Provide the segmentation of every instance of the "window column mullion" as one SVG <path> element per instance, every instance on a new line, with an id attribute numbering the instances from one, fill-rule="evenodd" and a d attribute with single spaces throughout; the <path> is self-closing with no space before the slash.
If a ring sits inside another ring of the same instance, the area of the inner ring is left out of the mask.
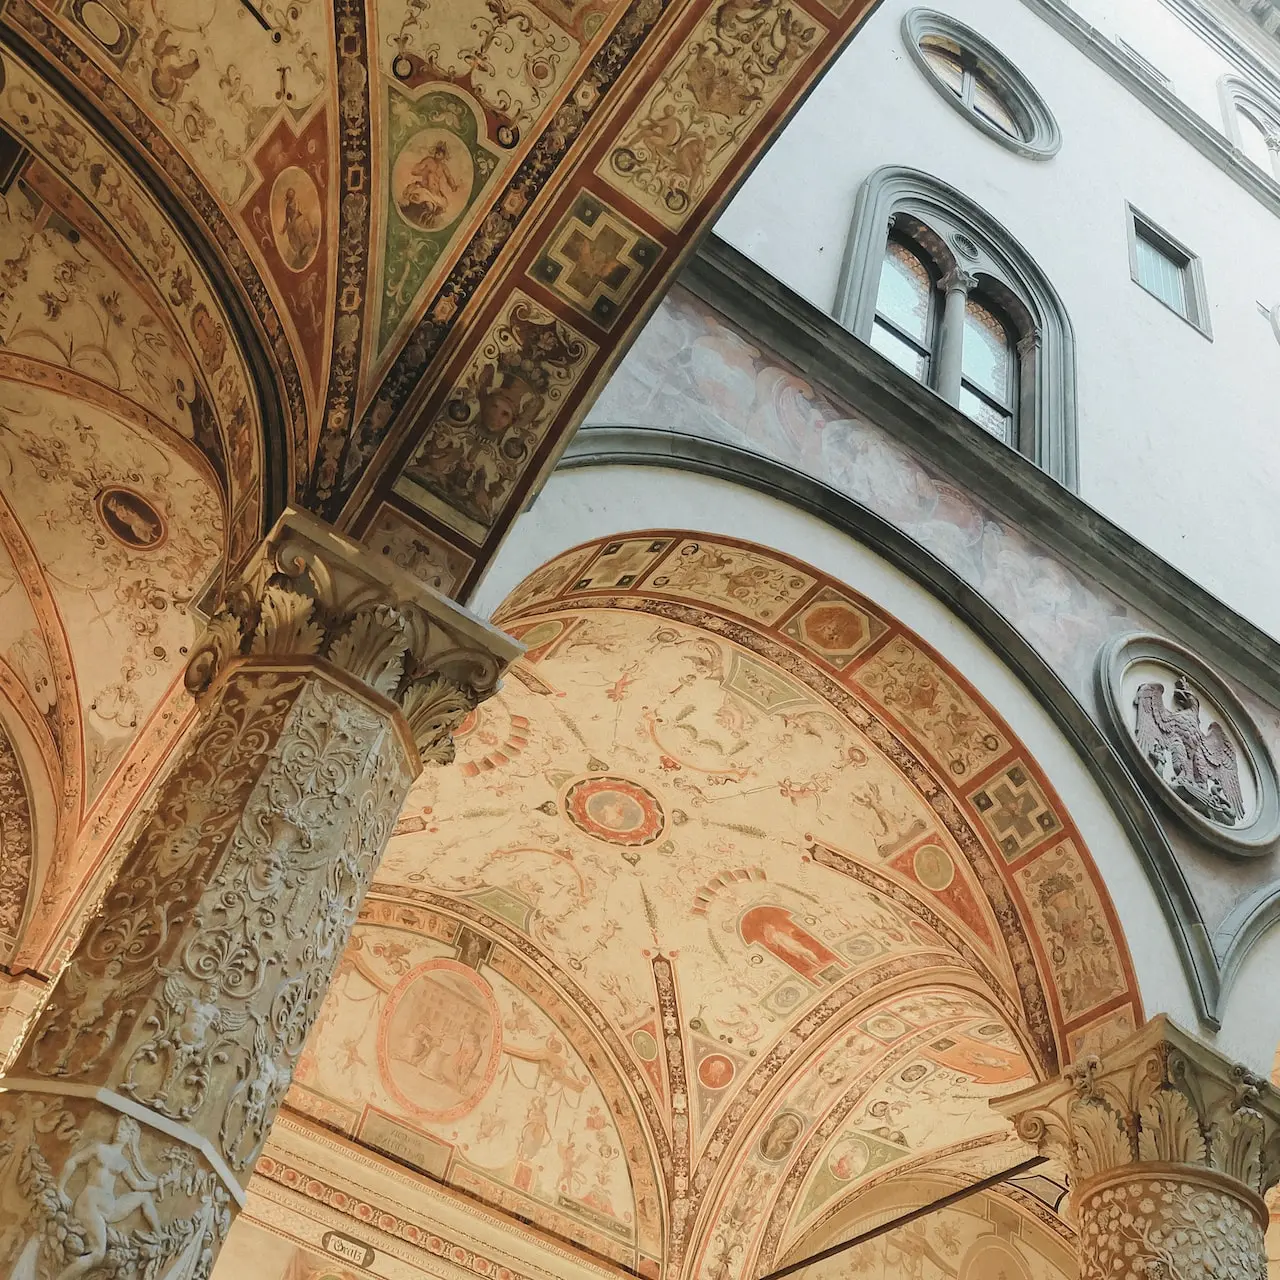
<path id="1" fill-rule="evenodd" d="M 977 278 L 957 266 L 942 279 L 941 286 L 944 292 L 944 304 L 939 333 L 935 391 L 952 406 L 958 406 L 960 398 L 965 312 L 968 294 L 977 285 Z"/>

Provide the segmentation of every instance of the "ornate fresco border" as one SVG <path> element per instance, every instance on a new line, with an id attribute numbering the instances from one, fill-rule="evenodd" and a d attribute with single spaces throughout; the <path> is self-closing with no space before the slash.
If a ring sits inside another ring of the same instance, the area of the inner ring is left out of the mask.
<path id="1" fill-rule="evenodd" d="M 1155 795 L 1173 815 L 1209 844 L 1236 855 L 1255 857 L 1268 853 L 1280 837 L 1280 785 L 1274 760 L 1251 714 L 1216 672 L 1190 650 L 1154 633 L 1134 631 L 1113 638 L 1100 650 L 1095 668 L 1098 699 L 1114 742 L 1132 763 L 1149 792 Z M 1122 684 L 1128 667 L 1144 661 L 1152 661 L 1187 678 L 1193 687 L 1206 693 L 1246 752 L 1248 765 L 1258 788 L 1257 812 L 1249 822 L 1231 829 L 1208 819 L 1175 794 L 1140 748 L 1128 724 L 1122 701 Z"/>

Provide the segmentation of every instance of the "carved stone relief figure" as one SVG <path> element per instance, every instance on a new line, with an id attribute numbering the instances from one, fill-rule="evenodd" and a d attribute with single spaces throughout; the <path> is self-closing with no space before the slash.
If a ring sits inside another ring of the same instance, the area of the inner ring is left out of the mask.
<path id="1" fill-rule="evenodd" d="M 62 1280 L 102 1274 L 126 1280 L 193 1280 L 208 1274 L 284 1094 L 410 782 L 425 761 L 450 759 L 452 730 L 495 686 L 515 644 L 310 518 L 289 512 L 213 620 L 188 665 L 187 684 L 204 701 L 202 722 L 171 772 L 112 885 L 6 1075 L 0 1102 L 0 1271 L 29 1280 Z"/>

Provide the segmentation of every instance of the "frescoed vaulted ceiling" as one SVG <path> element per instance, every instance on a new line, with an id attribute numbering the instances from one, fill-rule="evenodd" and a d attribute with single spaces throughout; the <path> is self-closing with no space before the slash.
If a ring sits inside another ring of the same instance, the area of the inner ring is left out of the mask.
<path id="1" fill-rule="evenodd" d="M 251 433 L 258 460 L 239 442 L 244 485 L 231 487 L 234 510 L 254 491 L 263 517 L 292 497 L 358 533 L 382 538 L 449 591 L 466 594 L 691 244 L 745 169 L 870 7 L 865 0 L 196 0 L 5 0 L 0 6 L 0 49 L 6 77 L 0 123 L 119 237 L 205 362 L 224 435 Z M 232 547 L 241 554 L 251 542 L 246 529 Z M 256 490 L 248 471 L 265 468 Z"/>
<path id="2" fill-rule="evenodd" d="M 1015 736 L 960 677 L 888 614 L 810 568 L 745 544 L 654 530 L 576 549 L 535 573 L 507 600 L 498 619 L 528 646 L 505 688 L 462 727 L 457 768 L 425 773 L 412 792 L 287 1101 L 292 1114 L 431 1176 L 509 1221 L 523 1222 L 634 1275 L 751 1280 L 851 1224 L 868 1198 L 925 1175 L 964 1182 L 1017 1164 L 1027 1153 L 987 1101 L 1057 1071 L 1061 1063 L 1128 1033 L 1141 1019 L 1130 964 L 1097 872 L 1069 816 Z M 931 1245 L 957 1274 L 968 1248 L 997 1230 L 976 1203 Z M 1057 1217 L 1024 1194 L 1027 1232 Z M 1035 1280 L 1058 1276 L 1053 1264 L 1027 1264 Z"/>

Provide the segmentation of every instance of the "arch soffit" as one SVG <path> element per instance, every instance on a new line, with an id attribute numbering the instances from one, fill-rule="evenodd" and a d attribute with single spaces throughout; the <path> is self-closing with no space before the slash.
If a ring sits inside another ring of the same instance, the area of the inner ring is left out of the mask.
<path id="1" fill-rule="evenodd" d="M 1037 763 L 971 684 L 935 651 L 870 600 L 798 560 L 741 540 L 655 528 L 592 541 L 563 553 L 524 580 L 495 614 L 495 620 L 520 637 L 538 618 L 554 612 L 621 608 L 701 626 L 756 652 L 801 682 L 852 722 L 872 731 L 903 773 L 938 786 L 929 803 L 972 868 L 1019 974 L 1021 1000 L 1041 1069 L 1051 1073 L 1085 1049 L 1094 1036 L 1124 1035 L 1143 1020 L 1130 959 L 1105 884 L 1070 817 Z M 1096 944 L 1102 969 L 1111 973 L 1105 998 L 1083 994 L 1093 980 L 1076 967 L 1085 938 L 1076 932 L 1086 918 L 1105 922 L 1105 933 Z M 841 624 L 860 637 L 855 656 L 825 649 L 822 636 L 840 635 Z M 922 686 L 944 691 L 923 709 L 911 692 Z M 1005 809 L 1024 809 L 1027 821 L 1005 828 Z M 1046 908 L 1054 893 L 1085 897 Z"/>
<path id="2" fill-rule="evenodd" d="M 513 1198 L 492 1180 L 470 1181 L 457 1162 L 431 1171 L 442 1180 L 558 1235 L 573 1239 L 575 1244 L 628 1267 L 662 1267 L 670 1219 L 669 1189 L 661 1171 L 672 1164 L 671 1116 L 661 1112 L 651 1084 L 624 1047 L 615 1029 L 603 1018 L 570 973 L 508 921 L 478 903 L 411 886 L 374 887 L 362 908 L 354 939 L 343 961 L 388 995 L 388 982 L 374 971 L 366 944 L 379 932 L 400 932 L 457 947 L 468 966 L 487 970 L 510 983 L 551 1021 L 603 1096 L 609 1116 L 618 1133 L 635 1208 L 636 1233 L 632 1249 L 583 1223 L 550 1212 L 534 1197 Z M 356 1087 L 348 1098 L 337 1099 L 317 1088 L 304 1056 L 289 1099 L 292 1107 L 376 1148 L 387 1140 L 362 1104 L 367 1100 Z M 321 1023 L 337 1014 L 337 992 L 321 1012 Z M 410 1154 L 410 1163 L 420 1163 L 422 1157 Z M 374 942 L 371 950 L 388 950 Z"/>
<path id="3" fill-rule="evenodd" d="M 700 1195 L 685 1272 L 698 1276 L 741 1240 L 745 1245 L 739 1270 L 745 1277 L 767 1273 L 780 1263 L 798 1221 L 805 1236 L 864 1192 L 867 1183 L 930 1168 L 953 1154 L 1005 1165 L 1011 1163 L 1009 1134 L 988 1112 L 987 1098 L 1041 1077 L 1041 1069 L 988 991 L 969 972 L 939 969 L 877 991 L 850 1009 L 841 1024 L 815 1040 L 783 1080 L 726 1133 L 708 1185 L 699 1187 L 705 1156 L 693 1181 Z M 948 1073 L 958 1046 L 970 1046 L 1005 1064 L 999 1080 L 982 1081 Z M 899 1080 L 927 1078 L 925 1072 L 935 1072 L 950 1109 L 944 1117 L 919 1097 L 901 1113 L 893 1108 L 902 1101 Z M 743 1222 L 734 1204 L 773 1165 L 776 1179 L 764 1211 L 753 1225 Z M 867 1148 L 864 1168 L 845 1170 L 847 1181 L 821 1176 L 832 1155 L 854 1142 Z M 779 1160 L 764 1149 L 786 1117 L 797 1117 L 796 1138 Z M 837 1081 L 815 1110 L 810 1102 L 820 1081 Z M 971 1028 L 983 1022 L 984 1040 L 975 1040 Z M 957 1104 L 968 1112 L 957 1119 Z M 754 1081 L 741 1091 L 753 1093 Z"/>
<path id="4" fill-rule="evenodd" d="M 8 44 L 0 57 L 0 124 L 35 158 L 21 163 L 36 166 L 32 188 L 53 213 L 90 242 L 151 307 L 196 380 L 186 397 L 192 437 L 210 459 L 230 506 L 229 559 L 241 561 L 292 493 L 296 454 L 305 458 L 306 409 L 291 391 L 292 354 L 286 341 L 266 337 L 262 323 L 275 315 L 260 287 L 247 289 L 227 265 L 228 254 L 242 274 L 255 274 L 244 253 L 218 247 L 239 243 L 210 229 L 189 210 L 202 202 L 184 200 L 142 147 L 138 130 L 126 130 L 106 116 L 44 50 L 5 25 Z"/>
<path id="5" fill-rule="evenodd" d="M 776 1266 L 789 1264 L 916 1209 L 920 1206 L 961 1190 L 972 1182 L 972 1175 L 936 1168 L 913 1171 L 908 1176 L 890 1171 L 875 1179 L 789 1245 L 785 1253 L 778 1257 Z M 959 1212 L 988 1220 L 990 1233 L 997 1234 L 990 1208 L 994 1207 L 1005 1224 L 1012 1218 L 1021 1222 L 1018 1239 L 1064 1278 L 1075 1274 L 1077 1259 L 1076 1233 L 1060 1216 L 1032 1194 L 1013 1184 L 1003 1184 L 966 1200 L 948 1212 Z M 842 1258 L 846 1267 L 853 1254 Z"/>
<path id="6" fill-rule="evenodd" d="M 54 857 L 58 831 L 58 797 L 61 782 L 53 778 L 30 725 L 16 707 L 0 693 L 0 962 L 8 962 L 20 947 L 24 932 L 43 890 Z"/>
<path id="7" fill-rule="evenodd" d="M 562 471 L 617 465 L 674 470 L 714 479 L 764 496 L 810 516 L 868 549 L 925 589 L 963 620 L 995 653 L 1055 723 L 1094 780 L 1139 856 L 1181 962 L 1196 1017 L 1213 1030 L 1220 1030 L 1231 989 L 1253 947 L 1280 921 L 1280 886 L 1268 888 L 1243 901 L 1220 925 L 1211 942 L 1194 895 L 1147 797 L 1138 791 L 1113 745 L 1067 685 L 1022 633 L 952 568 L 902 529 L 830 485 L 757 453 L 722 442 L 662 429 L 635 427 L 596 427 L 579 437 L 559 465 Z"/>
<path id="8" fill-rule="evenodd" d="M 858 190 L 837 288 L 834 313 L 855 335 L 869 335 L 878 295 L 880 272 L 893 214 L 901 212 L 917 219 L 945 242 L 947 259 L 939 264 L 944 270 L 959 267 L 991 283 L 1000 298 L 1016 300 L 1015 315 L 1026 309 L 1035 328 L 1019 337 L 1033 346 L 1036 360 L 1034 429 L 1030 452 L 1037 464 L 1070 489 L 1078 484 L 1078 453 L 1075 423 L 1076 383 L 1074 334 L 1070 319 L 1056 290 L 1030 254 L 986 210 L 962 192 L 930 174 L 907 167 L 889 165 L 874 170 Z M 956 250 L 959 234 L 972 244 L 969 256 Z"/>

